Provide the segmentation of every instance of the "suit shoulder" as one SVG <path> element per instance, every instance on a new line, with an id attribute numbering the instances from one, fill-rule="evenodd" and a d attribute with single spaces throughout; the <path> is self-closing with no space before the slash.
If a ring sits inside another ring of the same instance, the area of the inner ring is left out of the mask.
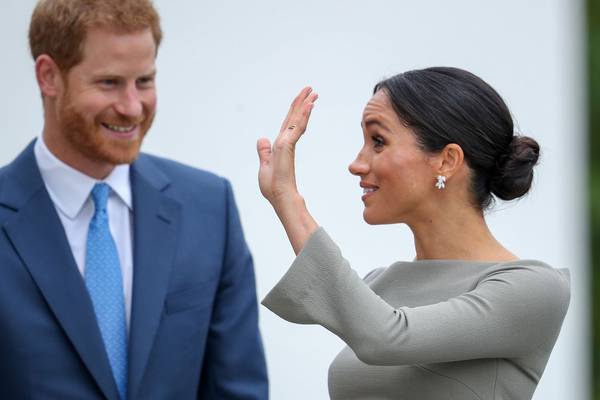
<path id="1" fill-rule="evenodd" d="M 4 181 L 7 174 L 10 166 L 12 164 L 8 164 L 6 165 L 0 166 L 0 186 L 1 188 L 1 183 Z"/>
<path id="2" fill-rule="evenodd" d="M 7 168 L 9 166 L 5 165 L 0 167 L 0 189 L 1 187 L 1 183 L 4 179 L 6 174 Z"/>
<path id="3" fill-rule="evenodd" d="M 13 162 L 10 163 L 2 166 L 0 166 L 0 194 L 5 193 L 10 190 L 8 188 L 8 183 L 14 171 Z"/>
<path id="4" fill-rule="evenodd" d="M 152 164 L 156 168 L 166 175 L 174 185 L 184 189 L 193 187 L 200 188 L 204 191 L 223 191 L 229 184 L 226 178 L 224 178 L 212 172 L 202 169 L 190 166 L 177 161 L 145 153 L 141 153 L 139 162 Z"/>

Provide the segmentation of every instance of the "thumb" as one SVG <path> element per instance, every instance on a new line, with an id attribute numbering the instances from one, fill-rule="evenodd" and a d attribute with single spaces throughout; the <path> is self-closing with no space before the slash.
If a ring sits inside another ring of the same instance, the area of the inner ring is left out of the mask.
<path id="1" fill-rule="evenodd" d="M 272 147 L 270 142 L 269 139 L 265 138 L 260 138 L 257 142 L 257 150 L 260 162 L 261 165 L 269 162 L 271 158 L 272 151 Z"/>

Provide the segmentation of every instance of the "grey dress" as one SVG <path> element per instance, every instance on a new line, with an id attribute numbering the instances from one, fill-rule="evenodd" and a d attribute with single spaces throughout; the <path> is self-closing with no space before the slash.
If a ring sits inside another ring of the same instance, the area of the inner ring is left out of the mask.
<path id="1" fill-rule="evenodd" d="M 336 245 L 320 227 L 311 237 L 286 274 L 261 303 L 288 321 L 305 324 L 320 324 L 341 338 L 347 345 L 334 360 L 329 370 L 329 394 L 332 399 L 481 400 L 518 400 L 531 399 L 559 333 L 569 302 L 570 292 L 568 271 L 555 269 L 539 261 L 525 260 L 498 263 L 451 260 L 433 260 L 395 263 L 388 267 L 373 271 L 363 280 L 352 270 Z"/>

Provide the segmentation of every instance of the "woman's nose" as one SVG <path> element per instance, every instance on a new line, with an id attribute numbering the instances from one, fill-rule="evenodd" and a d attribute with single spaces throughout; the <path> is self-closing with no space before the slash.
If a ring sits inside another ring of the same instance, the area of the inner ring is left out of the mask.
<path id="1" fill-rule="evenodd" d="M 363 154 L 359 153 L 353 162 L 351 162 L 348 168 L 350 173 L 357 176 L 365 175 L 368 173 L 369 167 L 369 166 L 365 159 L 362 155 Z"/>

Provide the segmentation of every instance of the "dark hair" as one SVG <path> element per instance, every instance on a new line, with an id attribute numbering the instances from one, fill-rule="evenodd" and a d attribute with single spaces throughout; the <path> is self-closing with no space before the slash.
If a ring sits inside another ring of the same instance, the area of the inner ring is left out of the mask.
<path id="1" fill-rule="evenodd" d="M 421 147 L 425 151 L 433 153 L 441 151 L 447 144 L 454 143 L 459 145 L 463 150 L 466 162 L 471 170 L 471 188 L 476 206 L 482 209 L 489 207 L 493 200 L 492 194 L 503 200 L 511 200 L 525 195 L 530 189 L 533 177 L 533 167 L 537 163 L 540 149 L 538 143 L 530 137 L 515 135 L 512 118 L 507 106 L 497 92 L 480 78 L 468 71 L 443 66 L 405 72 L 379 82 L 374 89 L 374 93 L 383 89 L 390 99 L 394 109 L 402 121 L 413 130 Z"/>

